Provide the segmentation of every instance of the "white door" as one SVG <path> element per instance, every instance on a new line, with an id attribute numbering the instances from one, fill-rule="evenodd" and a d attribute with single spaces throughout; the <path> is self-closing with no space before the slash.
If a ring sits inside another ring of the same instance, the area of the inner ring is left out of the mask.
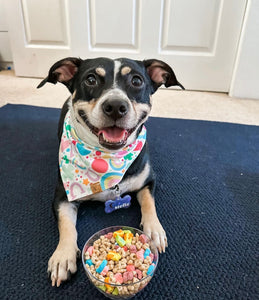
<path id="1" fill-rule="evenodd" d="M 117 57 L 129 57 L 135 59 L 155 58 L 166 61 L 174 69 L 179 80 L 187 89 L 229 92 L 230 83 L 247 0 L 85 0 L 6 0 L 6 11 L 9 22 L 10 37 L 16 74 L 21 76 L 44 77 L 51 65 L 59 59 L 69 56 L 79 56 L 83 58 L 91 58 L 100 56 Z"/>

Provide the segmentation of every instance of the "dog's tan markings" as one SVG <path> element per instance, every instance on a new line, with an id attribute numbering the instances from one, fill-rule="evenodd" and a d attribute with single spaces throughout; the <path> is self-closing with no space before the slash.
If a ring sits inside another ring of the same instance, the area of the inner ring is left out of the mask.
<path id="1" fill-rule="evenodd" d="M 95 68 L 97 69 L 95 70 L 97 74 L 103 77 L 106 75 L 106 72 L 104 68 L 100 67 L 97 67 L 99 68 Z"/>
<path id="2" fill-rule="evenodd" d="M 77 90 L 75 89 L 72 95 L 72 100 L 75 98 Z"/>
<path id="3" fill-rule="evenodd" d="M 149 236 L 151 237 L 160 252 L 165 252 L 165 247 L 167 247 L 167 239 L 166 234 L 158 218 L 156 213 L 155 202 L 153 196 L 152 196 L 148 187 L 145 187 L 137 193 L 137 198 L 141 207 L 141 211 L 142 215 L 141 223 L 143 227 L 144 232 Z"/>
<path id="4" fill-rule="evenodd" d="M 150 188 L 146 187 L 144 188 L 138 192 L 138 199 L 141 206 L 142 215 L 143 214 L 156 214 L 155 202 L 154 199 L 150 193 L 149 189 Z"/>
<path id="5" fill-rule="evenodd" d="M 97 102 L 95 99 L 93 99 L 89 101 L 77 101 L 76 105 L 75 103 L 75 108 L 77 108 L 77 110 L 83 110 L 88 113 L 92 113 L 91 112 L 94 108 L 96 106 Z"/>
<path id="6" fill-rule="evenodd" d="M 131 72 L 131 68 L 127 66 L 123 67 L 121 70 L 121 74 L 124 75 L 125 75 Z"/>
<path id="7" fill-rule="evenodd" d="M 63 281 L 68 280 L 70 275 L 69 273 L 74 274 L 77 270 L 77 263 L 76 265 L 77 256 L 80 251 L 77 245 L 77 234 L 76 227 L 77 211 L 76 207 L 72 204 L 67 202 L 63 202 L 60 206 L 58 210 L 58 220 L 59 238 L 59 242 L 57 247 L 55 251 L 49 260 L 48 265 L 48 271 L 51 275 L 52 286 L 57 286 L 58 288 Z"/>

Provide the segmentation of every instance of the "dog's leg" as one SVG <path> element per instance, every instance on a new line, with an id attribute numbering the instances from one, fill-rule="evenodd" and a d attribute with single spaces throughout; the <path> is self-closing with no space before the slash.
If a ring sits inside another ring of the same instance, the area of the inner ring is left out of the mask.
<path id="1" fill-rule="evenodd" d="M 59 242 L 57 247 L 53 254 L 49 260 L 48 265 L 48 273 L 52 282 L 52 286 L 56 286 L 59 287 L 62 281 L 69 280 L 71 275 L 77 271 L 77 258 L 80 254 L 77 244 L 77 233 L 76 229 L 77 211 L 78 209 L 76 204 L 66 201 L 62 201 L 55 207 L 58 222 L 59 236 Z"/>
<path id="2" fill-rule="evenodd" d="M 140 190 L 137 194 L 137 198 L 141 207 L 141 211 L 142 215 L 141 224 L 143 226 L 143 230 L 147 235 L 151 237 L 158 249 L 160 253 L 165 251 L 165 247 L 167 247 L 167 239 L 166 234 L 157 216 L 154 197 L 152 195 L 149 188 L 147 186 Z"/>

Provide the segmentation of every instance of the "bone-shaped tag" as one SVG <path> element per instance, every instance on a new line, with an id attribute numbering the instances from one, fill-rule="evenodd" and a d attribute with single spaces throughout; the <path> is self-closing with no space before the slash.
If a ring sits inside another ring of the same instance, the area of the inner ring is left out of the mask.
<path id="1" fill-rule="evenodd" d="M 128 195 L 123 196 L 125 197 L 120 197 L 115 200 L 107 200 L 105 203 L 105 211 L 106 213 L 110 213 L 114 211 L 115 210 L 122 208 L 128 208 L 131 204 L 131 197 Z"/>

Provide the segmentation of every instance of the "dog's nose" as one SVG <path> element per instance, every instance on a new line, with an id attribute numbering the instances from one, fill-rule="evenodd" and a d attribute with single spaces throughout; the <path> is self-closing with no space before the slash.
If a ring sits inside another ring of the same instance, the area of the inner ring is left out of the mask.
<path id="1" fill-rule="evenodd" d="M 115 120 L 121 118 L 127 114 L 129 107 L 128 103 L 125 101 L 116 99 L 114 100 L 106 100 L 102 105 L 103 112 L 108 116 Z"/>

